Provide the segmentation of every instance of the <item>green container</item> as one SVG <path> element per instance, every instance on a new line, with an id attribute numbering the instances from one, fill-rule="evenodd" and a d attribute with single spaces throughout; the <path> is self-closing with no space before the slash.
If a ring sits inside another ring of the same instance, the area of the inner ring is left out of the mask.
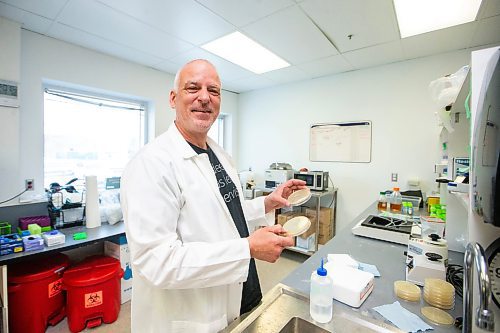
<path id="1" fill-rule="evenodd" d="M 7 222 L 0 222 L 0 235 L 4 235 L 11 234 L 11 229 L 12 229 L 11 225 Z"/>
<path id="2" fill-rule="evenodd" d="M 37 224 L 29 224 L 28 227 L 28 229 L 31 235 L 34 235 L 41 234 L 41 227 Z"/>

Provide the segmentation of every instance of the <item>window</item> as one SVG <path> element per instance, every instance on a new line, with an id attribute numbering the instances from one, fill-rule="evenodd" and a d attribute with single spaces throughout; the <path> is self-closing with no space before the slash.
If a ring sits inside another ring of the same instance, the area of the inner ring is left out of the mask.
<path id="1" fill-rule="evenodd" d="M 86 175 L 97 175 L 99 188 L 104 189 L 105 178 L 120 176 L 125 166 L 132 156 L 144 145 L 146 136 L 146 112 L 145 103 L 128 101 L 82 93 L 76 93 L 62 90 L 46 89 L 44 95 L 44 182 L 47 189 L 52 182 L 64 184 L 74 178 L 82 179 Z"/>
<path id="2" fill-rule="evenodd" d="M 209 136 L 221 146 L 221 147 L 226 148 L 224 145 L 224 132 L 225 116 L 220 114 L 216 121 L 213 124 L 208 133 Z"/>

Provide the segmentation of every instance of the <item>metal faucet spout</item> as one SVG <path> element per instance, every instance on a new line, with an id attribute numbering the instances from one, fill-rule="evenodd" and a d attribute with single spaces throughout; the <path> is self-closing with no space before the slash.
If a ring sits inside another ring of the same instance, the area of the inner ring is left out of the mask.
<path id="1" fill-rule="evenodd" d="M 476 312 L 476 326 L 481 329 L 489 331 L 494 331 L 494 319 L 493 312 L 489 309 L 489 305 L 491 302 L 491 289 L 488 272 L 488 267 L 486 262 L 483 248 L 479 244 L 472 242 L 467 245 L 464 257 L 464 285 L 463 308 L 463 333 L 468 332 L 472 332 L 472 304 L 473 270 L 473 263 L 475 263 L 478 274 L 479 296 L 479 306 Z"/>

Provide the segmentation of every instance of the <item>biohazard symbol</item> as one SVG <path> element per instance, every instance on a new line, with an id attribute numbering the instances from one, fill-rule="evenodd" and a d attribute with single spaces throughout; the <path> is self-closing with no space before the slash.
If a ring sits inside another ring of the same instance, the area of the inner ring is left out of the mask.
<path id="1" fill-rule="evenodd" d="M 53 282 L 48 285 L 48 294 L 49 298 L 53 297 L 61 293 L 62 289 L 62 278 Z"/>
<path id="2" fill-rule="evenodd" d="M 98 306 L 102 304 L 103 302 L 102 291 L 98 291 L 96 292 L 85 294 L 85 308 L 88 308 Z"/>

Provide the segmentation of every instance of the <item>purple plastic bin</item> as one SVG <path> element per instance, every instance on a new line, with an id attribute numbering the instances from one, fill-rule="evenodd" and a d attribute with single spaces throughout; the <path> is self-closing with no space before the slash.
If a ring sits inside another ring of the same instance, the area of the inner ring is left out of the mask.
<path id="1" fill-rule="evenodd" d="M 46 227 L 51 225 L 49 216 L 32 216 L 28 217 L 23 217 L 19 218 L 19 228 L 22 230 L 27 230 L 29 224 L 37 224 L 41 227 Z"/>

